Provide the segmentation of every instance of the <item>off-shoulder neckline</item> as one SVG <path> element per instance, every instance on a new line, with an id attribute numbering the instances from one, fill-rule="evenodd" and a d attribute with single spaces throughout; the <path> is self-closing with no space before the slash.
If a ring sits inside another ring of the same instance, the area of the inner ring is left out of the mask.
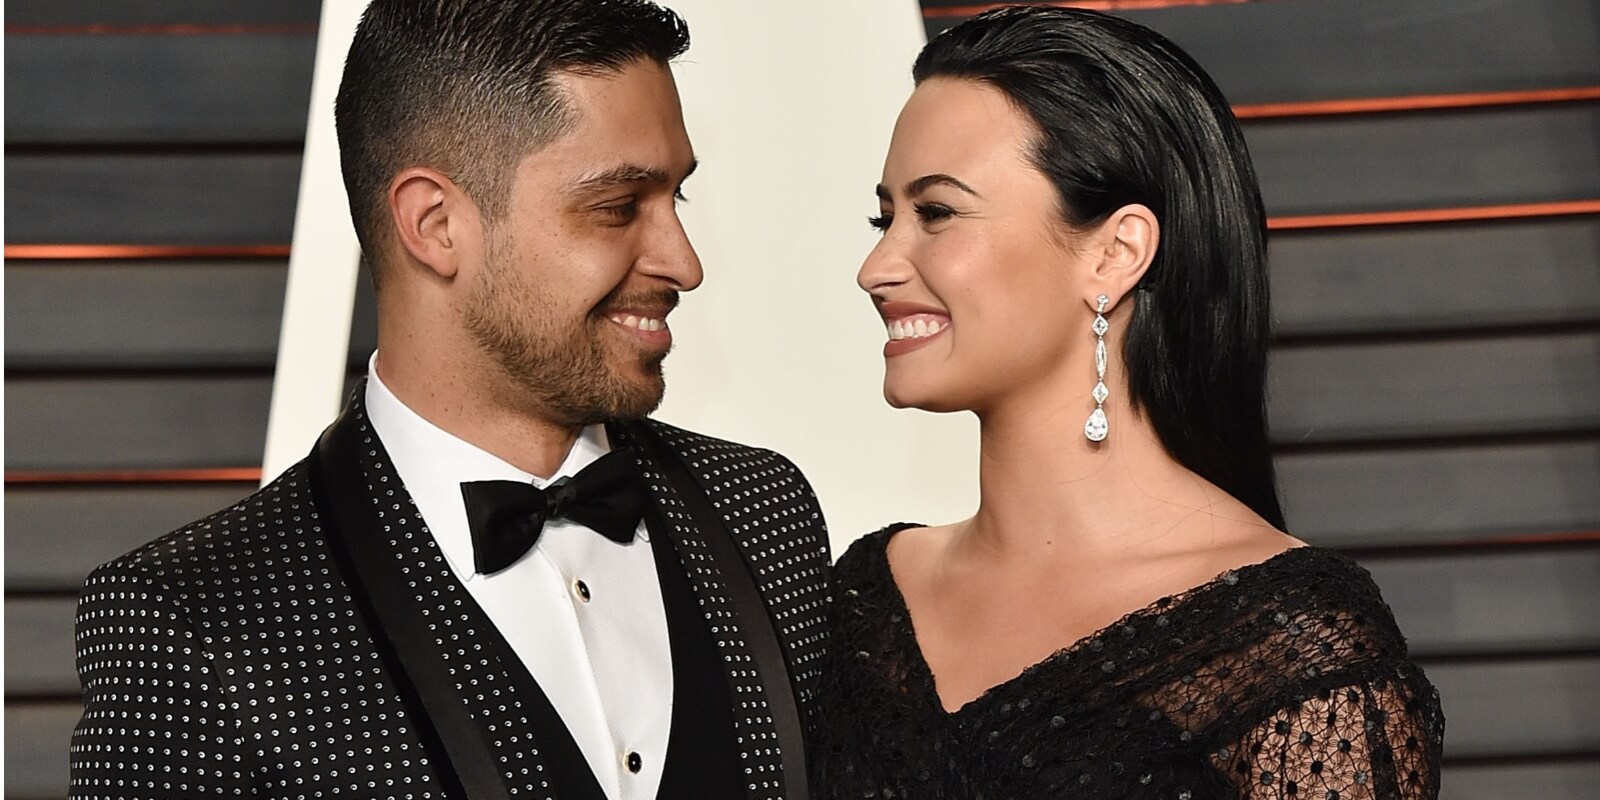
<path id="1" fill-rule="evenodd" d="M 917 638 L 911 612 L 888 562 L 887 547 L 893 536 L 905 530 L 927 526 L 914 522 L 897 522 L 868 535 L 872 568 L 881 572 L 892 609 L 904 616 L 903 643 L 933 707 L 947 721 L 957 721 L 1051 665 L 1078 653 L 1092 643 L 1154 614 L 1163 613 L 1212 593 L 1220 586 L 1234 586 L 1248 576 L 1252 577 L 1307 558 L 1345 560 L 1335 553 L 1310 545 L 1291 547 L 1260 561 L 1226 570 L 1212 578 L 1180 592 L 1159 598 L 1076 640 L 1052 651 L 1043 658 L 1025 667 L 1013 677 L 989 687 L 954 710 L 947 709 L 938 694 L 935 677 Z"/>

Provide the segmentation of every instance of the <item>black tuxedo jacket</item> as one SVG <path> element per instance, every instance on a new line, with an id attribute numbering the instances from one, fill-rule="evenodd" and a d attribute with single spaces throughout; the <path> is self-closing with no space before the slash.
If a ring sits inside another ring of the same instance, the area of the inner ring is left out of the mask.
<path id="1" fill-rule="evenodd" d="M 566 760 L 582 757 L 538 736 L 538 692 L 525 691 L 531 679 L 446 564 L 367 421 L 360 393 L 313 453 L 265 488 L 228 509 L 176 531 L 95 570 L 85 584 L 77 614 L 77 661 L 86 707 L 70 744 L 73 798 L 271 797 L 556 798 Z M 609 425 L 613 447 L 635 455 L 655 503 L 654 518 L 668 530 L 724 667 L 746 799 L 798 797 L 806 769 L 790 742 L 810 737 L 827 602 L 828 545 L 823 520 L 810 486 L 783 456 L 648 422 Z M 358 485 L 330 503 L 331 471 Z"/>

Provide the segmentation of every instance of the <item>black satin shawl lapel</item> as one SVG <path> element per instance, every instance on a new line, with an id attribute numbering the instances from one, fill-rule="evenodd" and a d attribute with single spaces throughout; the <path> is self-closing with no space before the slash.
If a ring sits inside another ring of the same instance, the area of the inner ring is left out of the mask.
<path id="1" fill-rule="evenodd" d="M 316 502 L 335 556 L 373 633 L 373 637 L 419 731 L 435 756 L 435 768 L 453 791 L 472 800 L 510 800 L 506 774 L 515 765 L 534 777 L 537 796 L 570 800 L 606 800 L 576 743 L 537 683 L 443 559 L 365 416 L 364 381 L 339 419 L 320 438 L 310 463 Z M 473 718 L 473 703 L 486 685 L 499 688 L 497 702 L 521 710 L 497 716 L 526 722 L 512 730 L 501 724 L 489 741 L 485 724 Z M 458 670 L 468 652 L 484 652 L 478 675 Z M 464 623 L 465 631 L 453 626 L 442 610 L 447 603 Z M 513 772 L 511 779 L 520 787 L 523 779 Z M 501 756 L 510 755 L 517 763 L 506 763 Z"/>
<path id="2" fill-rule="evenodd" d="M 752 778 L 746 787 L 751 798 L 770 796 L 766 791 L 757 791 L 756 777 L 773 770 L 764 780 L 781 781 L 780 796 L 806 798 L 808 781 L 803 732 L 793 685 L 774 624 L 760 594 L 760 588 L 740 540 L 732 533 L 724 516 L 717 513 L 682 459 L 675 457 L 667 443 L 641 422 L 611 423 L 606 428 L 613 449 L 627 449 L 636 457 L 650 494 L 686 564 L 689 577 L 711 629 L 722 631 L 715 637 L 723 655 L 722 662 L 731 690 L 751 689 L 760 693 L 760 698 L 744 696 L 743 703 L 759 698 L 762 710 L 746 710 L 733 716 L 740 740 L 748 743 L 740 755 Z M 759 742 L 776 742 L 781 750 L 776 771 L 769 761 L 771 750 L 754 745 Z M 747 669 L 735 665 L 758 666 L 758 680 L 753 687 Z"/>

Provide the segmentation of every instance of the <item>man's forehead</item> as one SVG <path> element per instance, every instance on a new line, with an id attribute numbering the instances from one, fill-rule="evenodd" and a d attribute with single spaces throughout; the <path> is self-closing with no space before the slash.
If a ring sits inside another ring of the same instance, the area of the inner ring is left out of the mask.
<path id="1" fill-rule="evenodd" d="M 675 79 L 670 68 L 647 58 L 640 58 L 617 67 L 573 68 L 555 70 L 550 76 L 550 85 L 568 108 L 579 116 L 614 114 L 626 118 L 648 111 L 666 112 L 672 116 L 681 118 L 681 107 Z"/>
<path id="2" fill-rule="evenodd" d="M 555 77 L 567 119 L 553 138 L 528 155 L 523 166 L 541 171 L 565 185 L 581 189 L 606 184 L 650 182 L 679 182 L 691 172 L 696 164 L 669 69 L 644 59 L 619 69 L 589 73 L 562 71 Z"/>

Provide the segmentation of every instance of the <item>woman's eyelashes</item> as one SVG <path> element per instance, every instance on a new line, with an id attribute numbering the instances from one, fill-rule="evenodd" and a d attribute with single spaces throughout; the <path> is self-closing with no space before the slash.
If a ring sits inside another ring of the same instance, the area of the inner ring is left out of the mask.
<path id="1" fill-rule="evenodd" d="M 920 203 L 913 206 L 919 218 L 926 224 L 932 224 L 956 216 L 956 212 L 947 206 L 935 203 Z"/>
<path id="2" fill-rule="evenodd" d="M 938 203 L 918 203 L 913 205 L 913 210 L 925 227 L 958 216 L 957 212 L 949 207 Z M 877 216 L 867 218 L 869 226 L 881 232 L 887 231 L 894 221 L 894 214 L 885 210 Z"/>

